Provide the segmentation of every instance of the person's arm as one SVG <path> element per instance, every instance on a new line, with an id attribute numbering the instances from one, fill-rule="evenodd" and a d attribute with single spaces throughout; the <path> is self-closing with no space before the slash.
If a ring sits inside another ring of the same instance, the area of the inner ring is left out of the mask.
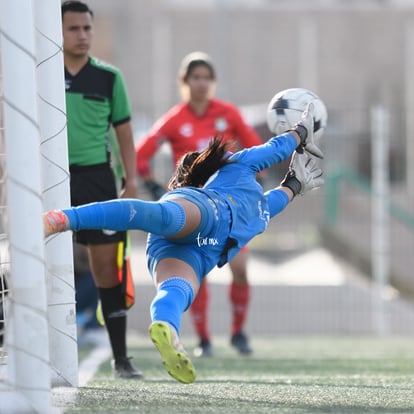
<path id="1" fill-rule="evenodd" d="M 268 200 L 270 216 L 271 218 L 282 211 L 297 195 L 303 195 L 309 191 L 320 187 L 324 182 L 322 175 L 322 171 L 317 165 L 315 159 L 305 152 L 302 153 L 295 151 L 286 174 L 279 186 L 265 193 Z"/>
<path id="2" fill-rule="evenodd" d="M 143 181 L 144 186 L 150 193 L 153 199 L 157 200 L 166 192 L 166 188 L 157 182 L 153 174 L 151 167 L 151 160 L 159 147 L 159 139 L 157 135 L 150 133 L 140 142 L 136 148 L 136 158 L 137 172 Z"/>
<path id="3" fill-rule="evenodd" d="M 240 151 L 232 157 L 251 166 L 257 172 L 261 171 L 290 157 L 295 149 L 299 152 L 306 152 L 318 158 L 323 159 L 323 154 L 320 148 L 315 144 L 313 130 L 314 125 L 313 116 L 313 112 L 314 108 L 313 104 L 309 104 L 303 113 L 301 120 L 285 133 L 271 138 L 264 144 Z"/>
<path id="4" fill-rule="evenodd" d="M 120 154 L 123 165 L 125 182 L 122 190 L 121 197 L 126 198 L 135 198 L 138 196 L 137 189 L 136 175 L 135 152 L 131 122 L 129 121 L 114 127 L 119 147 Z"/>
<path id="5" fill-rule="evenodd" d="M 165 187 L 158 183 L 155 178 L 151 166 L 151 161 L 153 157 L 158 150 L 162 141 L 160 137 L 164 135 L 163 131 L 166 126 L 166 122 L 168 119 L 168 112 L 166 115 L 158 120 L 151 129 L 146 137 L 140 141 L 135 150 L 136 160 L 136 171 L 142 180 L 145 188 L 149 191 L 153 199 L 157 200 L 167 191 Z"/>
<path id="6" fill-rule="evenodd" d="M 242 115 L 236 107 L 234 108 L 233 120 L 237 138 L 242 148 L 249 148 L 253 146 L 260 145 L 264 142 L 259 135 L 255 131 L 244 119 Z"/>
<path id="7" fill-rule="evenodd" d="M 131 117 L 131 111 L 129 99 L 125 82 L 120 70 L 114 69 L 115 80 L 114 81 L 112 95 L 112 105 L 111 122 L 115 132 L 118 144 L 120 157 L 123 165 L 125 183 L 120 196 L 124 198 L 137 198 L 137 187 L 134 143 L 132 128 L 130 119 Z"/>
<path id="8" fill-rule="evenodd" d="M 153 157 L 159 148 L 159 140 L 158 135 L 151 132 L 141 140 L 136 147 L 135 151 L 136 159 L 136 172 L 144 181 L 148 180 L 152 180 L 154 178 L 151 166 L 151 161 Z"/>

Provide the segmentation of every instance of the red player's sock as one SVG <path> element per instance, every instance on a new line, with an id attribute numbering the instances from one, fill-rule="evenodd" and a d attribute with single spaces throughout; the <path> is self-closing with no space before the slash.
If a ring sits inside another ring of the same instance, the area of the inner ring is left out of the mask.
<path id="1" fill-rule="evenodd" d="M 233 307 L 232 335 L 236 334 L 242 331 L 243 326 L 246 320 L 247 316 L 248 309 L 250 297 L 250 286 L 248 283 L 240 284 L 236 284 L 233 281 L 229 287 L 229 297 Z"/>
<path id="2" fill-rule="evenodd" d="M 192 316 L 193 324 L 199 338 L 207 340 L 210 340 L 210 337 L 208 327 L 208 314 L 207 310 L 209 302 L 209 291 L 207 283 L 204 279 L 200 286 L 198 293 L 193 302 L 190 308 L 190 312 Z"/>

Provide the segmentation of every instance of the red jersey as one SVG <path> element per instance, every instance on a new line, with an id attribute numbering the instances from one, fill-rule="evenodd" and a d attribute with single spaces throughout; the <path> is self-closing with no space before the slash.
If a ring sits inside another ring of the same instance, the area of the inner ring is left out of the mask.
<path id="1" fill-rule="evenodd" d="M 140 175 L 145 176 L 150 173 L 150 160 L 164 141 L 170 143 L 175 163 L 179 160 L 184 153 L 191 151 L 203 151 L 214 136 L 220 136 L 227 140 L 234 140 L 239 147 L 233 150 L 259 145 L 263 143 L 258 134 L 245 122 L 235 105 L 212 98 L 204 114 L 198 116 L 187 103 L 182 103 L 173 107 L 154 124 L 149 133 L 136 147 L 137 170 Z"/>

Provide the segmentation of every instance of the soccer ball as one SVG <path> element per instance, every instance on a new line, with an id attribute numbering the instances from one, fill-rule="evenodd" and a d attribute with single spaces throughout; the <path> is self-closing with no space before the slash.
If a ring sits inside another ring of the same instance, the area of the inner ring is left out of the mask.
<path id="1" fill-rule="evenodd" d="M 322 100 L 314 93 L 306 89 L 300 88 L 290 88 L 277 93 L 269 103 L 267 111 L 267 125 L 271 132 L 277 135 L 281 134 L 292 128 L 296 123 L 300 121 L 302 115 L 308 103 L 313 102 L 314 106 L 314 135 L 315 139 L 319 139 L 322 135 L 327 125 L 327 112 L 326 107 Z"/>

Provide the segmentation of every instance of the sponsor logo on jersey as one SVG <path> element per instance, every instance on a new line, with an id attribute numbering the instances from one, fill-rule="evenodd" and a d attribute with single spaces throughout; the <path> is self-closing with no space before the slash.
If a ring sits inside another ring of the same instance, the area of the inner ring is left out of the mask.
<path id="1" fill-rule="evenodd" d="M 182 125 L 181 126 L 179 130 L 179 131 L 181 135 L 186 137 L 190 137 L 192 136 L 194 132 L 193 129 L 193 125 L 190 123 L 186 123 Z"/>

